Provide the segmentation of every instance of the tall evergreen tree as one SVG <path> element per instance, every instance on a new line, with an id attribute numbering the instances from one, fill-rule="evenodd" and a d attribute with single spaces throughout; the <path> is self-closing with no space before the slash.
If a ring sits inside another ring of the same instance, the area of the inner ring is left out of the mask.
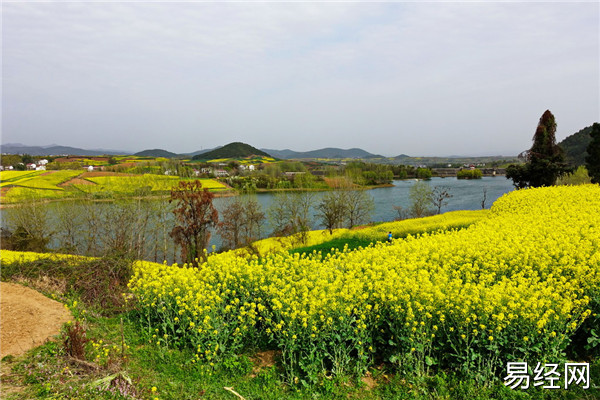
<path id="1" fill-rule="evenodd" d="M 553 114 L 547 109 L 541 117 L 533 138 L 533 144 L 530 150 L 525 153 L 526 164 L 520 165 L 512 165 L 507 168 L 506 178 L 513 180 L 514 185 L 518 188 L 548 186 L 554 185 L 558 176 L 566 171 L 566 165 L 564 161 L 564 155 L 561 149 L 556 143 L 555 135 L 557 126 Z"/>
<path id="2" fill-rule="evenodd" d="M 600 123 L 594 123 L 591 130 L 590 135 L 593 138 L 587 148 L 586 166 L 588 173 L 591 178 L 592 183 L 600 183 Z"/>

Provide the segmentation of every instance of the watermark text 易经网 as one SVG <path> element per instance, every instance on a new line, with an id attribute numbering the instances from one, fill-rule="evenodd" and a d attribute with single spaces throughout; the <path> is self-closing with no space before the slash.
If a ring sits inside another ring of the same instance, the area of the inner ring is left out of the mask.
<path id="1" fill-rule="evenodd" d="M 584 389 L 590 388 L 590 368 L 589 363 L 568 363 L 560 364 L 550 363 L 542 364 L 538 362 L 531 374 L 527 362 L 507 362 L 507 375 L 504 379 L 504 384 L 512 389 L 518 389 L 527 390 L 530 386 L 537 387 L 541 386 L 544 389 L 568 389 L 574 386 L 579 386 Z"/>

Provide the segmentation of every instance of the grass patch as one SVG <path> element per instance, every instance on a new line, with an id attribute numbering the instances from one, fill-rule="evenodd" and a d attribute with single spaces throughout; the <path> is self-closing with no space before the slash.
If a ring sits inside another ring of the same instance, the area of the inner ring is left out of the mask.
<path id="1" fill-rule="evenodd" d="M 336 250 L 342 251 L 345 247 L 350 250 L 366 247 L 374 243 L 386 241 L 388 232 L 392 232 L 394 240 L 428 233 L 462 229 L 468 227 L 489 215 L 489 210 L 479 210 L 477 211 L 455 211 L 423 218 L 373 224 L 351 230 L 335 230 L 336 235 L 330 240 L 326 240 L 330 236 L 325 230 L 321 236 L 321 242 L 301 247 L 294 247 L 288 250 L 290 254 L 320 252 L 326 254 Z"/>
<path id="2" fill-rule="evenodd" d="M 334 250 L 338 250 L 340 251 L 346 248 L 350 250 L 356 249 L 360 247 L 366 247 L 373 243 L 373 240 L 355 237 L 342 237 L 335 239 L 318 244 L 310 246 L 297 248 L 289 250 L 290 254 L 300 253 L 299 254 L 305 253 L 320 252 L 324 254 L 332 252 Z"/>

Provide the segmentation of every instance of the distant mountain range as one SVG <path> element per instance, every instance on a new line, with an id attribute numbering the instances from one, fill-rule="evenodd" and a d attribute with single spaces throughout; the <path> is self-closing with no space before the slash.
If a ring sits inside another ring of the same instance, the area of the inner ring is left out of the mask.
<path id="1" fill-rule="evenodd" d="M 126 155 L 131 153 L 127 151 L 100 149 L 90 149 L 90 150 L 66 146 L 57 145 L 39 146 L 29 146 L 18 143 L 8 143 L 0 146 L 0 152 L 8 154 L 28 154 L 34 156 L 65 155 L 97 156 L 108 155 Z"/>
<path id="2" fill-rule="evenodd" d="M 35 156 L 46 156 L 71 155 L 90 156 L 113 155 L 128 155 L 132 152 L 120 150 L 86 149 L 58 145 L 38 146 L 29 146 L 18 143 L 8 143 L 0 146 L 0 152 L 8 154 L 29 154 Z M 383 158 L 383 156 L 373 154 L 358 148 L 347 149 L 333 148 L 325 148 L 311 151 L 301 152 L 291 150 L 259 149 L 246 145 L 252 149 L 248 155 L 253 154 L 257 155 L 266 154 L 276 158 L 283 159 L 324 158 L 334 159 L 341 158 L 359 158 L 363 159 L 376 158 Z M 199 150 L 189 153 L 175 153 L 162 149 L 148 149 L 132 154 L 136 156 L 150 157 L 183 158 L 194 157 L 201 154 L 206 154 L 202 159 L 228 158 L 225 156 L 221 156 L 217 153 L 208 154 L 207 153 L 219 150 L 227 146 L 220 146 L 214 148 Z M 234 154 L 240 152 L 227 148 L 224 154 Z M 241 154 L 245 154 L 244 150 L 240 148 Z M 242 157 L 245 155 L 237 155 L 237 157 Z M 399 156 L 400 157 L 409 157 L 404 155 Z"/>
<path id="3" fill-rule="evenodd" d="M 335 148 L 324 148 L 316 150 L 303 152 L 298 152 L 287 149 L 283 150 L 265 149 L 261 149 L 274 157 L 284 159 L 323 158 L 335 159 L 354 158 L 366 159 L 373 158 L 385 158 L 382 156 L 373 154 L 358 148 L 345 149 Z"/>
<path id="4" fill-rule="evenodd" d="M 210 159 L 236 157 L 245 157 L 252 154 L 257 155 L 268 155 L 280 159 L 313 159 L 317 158 L 334 159 L 385 159 L 399 161 L 412 158 L 404 153 L 394 157 L 387 157 L 370 153 L 360 148 L 345 149 L 328 147 L 316 150 L 301 152 L 288 149 L 281 150 L 261 148 L 257 149 L 249 145 L 239 142 L 235 142 L 224 146 L 200 150 L 188 153 L 175 153 L 162 149 L 149 149 L 132 154 L 138 156 L 174 158 Z M 35 156 L 49 156 L 70 155 L 91 156 L 114 155 L 128 155 L 133 153 L 128 151 L 120 150 L 94 149 L 85 149 L 54 144 L 45 146 L 28 146 L 21 143 L 7 143 L 0 145 L 0 153 L 9 154 L 29 154 Z M 585 164 L 586 149 L 591 139 L 589 135 L 591 125 L 567 137 L 558 144 L 564 151 L 568 163 L 574 166 Z M 428 157 L 434 159 L 440 157 Z M 196 157 L 201 154 L 205 156 Z M 446 159 L 455 157 L 444 157 Z"/>

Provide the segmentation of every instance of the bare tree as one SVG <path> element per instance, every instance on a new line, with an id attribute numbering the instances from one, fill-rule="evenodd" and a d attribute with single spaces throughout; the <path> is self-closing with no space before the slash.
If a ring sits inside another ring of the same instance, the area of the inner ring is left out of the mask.
<path id="1" fill-rule="evenodd" d="M 275 198 L 268 211 L 269 217 L 274 228 L 273 236 L 286 236 L 298 234 L 301 243 L 306 243 L 311 225 L 311 220 L 310 211 L 313 200 L 313 196 L 311 192 L 306 191 L 304 192 L 296 192 L 292 193 L 286 192 L 278 193 Z"/>
<path id="2" fill-rule="evenodd" d="M 262 211 L 261 207 L 256 200 L 252 199 L 245 200 L 237 198 L 229 202 L 223 211 L 221 221 L 218 225 L 217 229 L 223 241 L 223 247 L 231 249 L 247 246 L 254 241 L 260 239 L 261 229 L 265 219 L 265 215 Z"/>
<path id="3" fill-rule="evenodd" d="M 182 259 L 197 266 L 200 258 L 205 259 L 205 250 L 210 237 L 210 228 L 215 226 L 218 222 L 218 213 L 212 202 L 214 195 L 205 188 L 203 189 L 200 181 L 197 180 L 193 181 L 180 181 L 178 186 L 172 188 L 169 202 L 175 202 L 176 206 L 173 211 L 175 218 L 176 225 L 172 230 L 170 235 L 181 248 Z"/>
<path id="4" fill-rule="evenodd" d="M 351 190 L 345 192 L 346 216 L 348 223 L 348 228 L 351 228 L 356 225 L 368 223 L 375 208 L 374 199 L 364 190 Z"/>
<path id="5" fill-rule="evenodd" d="M 441 214 L 441 208 L 449 203 L 446 200 L 454 196 L 450 193 L 450 189 L 446 187 L 442 187 L 436 186 L 432 192 L 432 202 L 434 206 L 437 210 L 437 214 Z"/>
<path id="6" fill-rule="evenodd" d="M 331 191 L 326 194 L 316 208 L 317 210 L 317 216 L 325 227 L 329 230 L 330 234 L 333 234 L 333 229 L 340 228 L 343 223 L 348 210 L 348 205 L 346 192 L 340 191 Z"/>
<path id="7" fill-rule="evenodd" d="M 407 218 L 406 213 L 406 209 L 405 211 L 404 207 L 397 205 L 392 206 L 397 213 L 397 217 L 396 219 L 397 221 L 402 220 Z"/>
<path id="8" fill-rule="evenodd" d="M 49 228 L 47 210 L 39 199 L 35 197 L 31 197 L 24 203 L 15 207 L 9 215 L 7 220 L 9 228 L 12 234 L 10 238 L 10 242 L 11 246 L 14 250 L 44 252 L 53 234 Z"/>
<path id="9" fill-rule="evenodd" d="M 265 221 L 266 216 L 261 207 L 259 203 L 254 199 L 247 199 L 245 202 L 244 207 L 246 222 L 245 229 L 245 233 L 246 245 L 261 238 L 262 227 Z"/>
<path id="10" fill-rule="evenodd" d="M 242 236 L 247 223 L 243 205 L 239 198 L 236 198 L 225 207 L 221 214 L 221 220 L 217 226 L 217 230 L 222 239 L 224 248 L 229 249 L 235 249 L 241 246 L 243 240 Z"/>
<path id="11" fill-rule="evenodd" d="M 485 209 L 485 205 L 487 197 L 487 188 L 485 187 L 482 188 L 483 193 L 481 205 L 482 209 Z"/>
<path id="12" fill-rule="evenodd" d="M 82 242 L 81 228 L 83 224 L 81 204 L 76 202 L 68 201 L 60 203 L 56 210 L 56 221 L 57 237 L 59 245 L 59 251 L 75 254 L 79 253 Z"/>

